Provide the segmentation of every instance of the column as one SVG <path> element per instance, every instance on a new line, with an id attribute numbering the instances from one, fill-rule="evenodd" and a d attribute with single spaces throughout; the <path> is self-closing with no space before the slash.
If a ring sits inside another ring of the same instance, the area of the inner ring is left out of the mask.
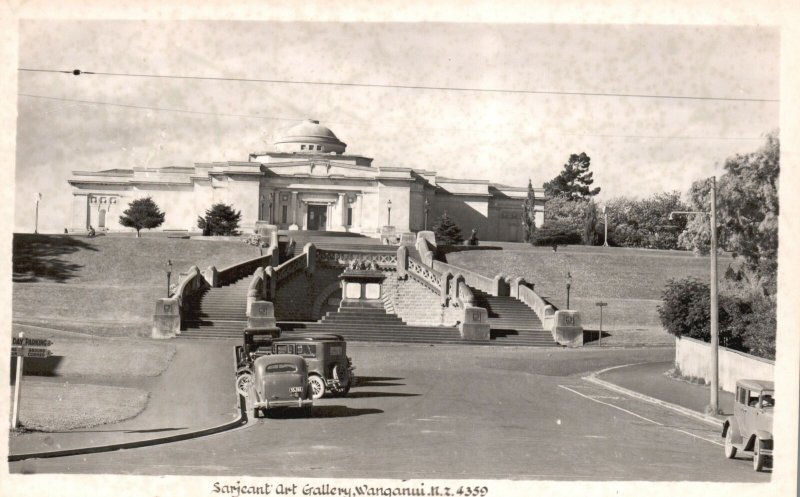
<path id="1" fill-rule="evenodd" d="M 338 201 L 340 212 L 340 223 L 342 232 L 347 230 L 347 208 L 348 208 L 346 195 L 343 193 L 338 193 Z"/>
<path id="2" fill-rule="evenodd" d="M 298 204 L 297 199 L 298 193 L 294 191 L 291 194 L 291 199 L 289 211 L 290 211 L 290 215 L 289 224 L 299 224 L 296 222 L 297 216 L 297 212 Z"/>
<path id="3" fill-rule="evenodd" d="M 358 193 L 356 199 L 358 211 L 358 221 L 353 223 L 358 226 L 360 231 L 363 232 L 363 193 Z"/>

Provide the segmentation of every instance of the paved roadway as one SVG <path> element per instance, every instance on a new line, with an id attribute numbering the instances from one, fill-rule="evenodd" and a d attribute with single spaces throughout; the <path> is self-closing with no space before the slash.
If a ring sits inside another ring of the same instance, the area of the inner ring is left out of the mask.
<path id="1" fill-rule="evenodd" d="M 11 473 L 80 473 L 248 475 L 257 476 L 406 478 L 465 478 L 531 480 L 620 480 L 769 481 L 769 473 L 754 473 L 750 459 L 725 460 L 717 430 L 697 420 L 591 385 L 580 378 L 587 372 L 618 364 L 669 360 L 674 349 L 557 350 L 446 346 L 350 345 L 350 351 L 363 382 L 344 399 L 323 399 L 315 404 L 313 417 L 307 419 L 290 415 L 258 420 L 238 430 L 201 439 L 160 446 L 111 453 L 10 463 Z"/>

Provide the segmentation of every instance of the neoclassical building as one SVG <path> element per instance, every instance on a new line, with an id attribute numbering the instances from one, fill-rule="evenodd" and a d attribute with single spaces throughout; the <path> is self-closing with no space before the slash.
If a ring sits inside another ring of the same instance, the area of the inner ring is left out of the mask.
<path id="1" fill-rule="evenodd" d="M 70 230 L 83 231 L 90 225 L 99 230 L 128 231 L 119 224 L 119 216 L 133 199 L 150 196 L 167 215 L 161 230 L 180 230 L 197 231 L 196 219 L 215 203 L 230 204 L 242 214 L 242 230 L 251 230 L 259 220 L 275 224 L 282 229 L 318 230 L 351 232 L 378 237 L 383 226 L 393 226 L 397 233 L 430 229 L 444 211 L 452 217 L 466 235 L 475 228 L 481 240 L 520 241 L 522 235 L 521 214 L 528 187 L 511 187 L 480 179 L 457 179 L 438 176 L 435 171 L 421 168 L 375 165 L 372 158 L 346 154 L 346 146 L 331 130 L 315 121 L 307 120 L 290 128 L 275 142 L 273 151 L 250 153 L 247 161 L 197 163 L 192 167 L 168 167 L 74 171 L 69 181 L 73 194 Z M 537 225 L 543 222 L 544 193 L 537 188 Z"/>

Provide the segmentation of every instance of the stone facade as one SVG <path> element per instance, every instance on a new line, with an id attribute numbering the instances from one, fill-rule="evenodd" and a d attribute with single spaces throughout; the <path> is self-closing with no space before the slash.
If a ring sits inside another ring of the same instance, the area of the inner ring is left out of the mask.
<path id="1" fill-rule="evenodd" d="M 90 225 L 99 230 L 128 231 L 119 224 L 119 216 L 133 199 L 150 196 L 167 215 L 161 229 L 197 231 L 196 220 L 215 202 L 230 204 L 242 213 L 242 230 L 251 231 L 259 220 L 285 229 L 350 232 L 379 237 L 383 226 L 393 226 L 398 233 L 429 230 L 444 211 L 467 233 L 476 228 L 481 240 L 521 241 L 521 210 L 528 188 L 504 186 L 485 180 L 444 178 L 429 170 L 417 167 L 375 166 L 371 158 L 345 154 L 346 146 L 327 128 L 314 121 L 306 121 L 291 128 L 275 144 L 275 150 L 250 154 L 247 162 L 196 163 L 193 167 L 176 167 L 117 169 L 97 171 L 74 171 L 69 181 L 73 191 L 73 202 L 69 225 L 73 231 L 86 230 Z M 543 221 L 545 199 L 542 190 L 537 189 L 537 225 Z"/>

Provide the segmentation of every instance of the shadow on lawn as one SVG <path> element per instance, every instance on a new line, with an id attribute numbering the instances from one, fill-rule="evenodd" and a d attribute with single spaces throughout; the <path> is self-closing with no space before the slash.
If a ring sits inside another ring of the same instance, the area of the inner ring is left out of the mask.
<path id="1" fill-rule="evenodd" d="M 73 236 L 55 235 L 15 234 L 13 240 L 13 250 L 12 259 L 13 273 L 12 278 L 14 282 L 36 282 L 42 280 L 49 280 L 57 282 L 64 282 L 76 275 L 83 266 L 65 261 L 58 257 L 81 250 L 98 251 L 95 247 Z"/>

